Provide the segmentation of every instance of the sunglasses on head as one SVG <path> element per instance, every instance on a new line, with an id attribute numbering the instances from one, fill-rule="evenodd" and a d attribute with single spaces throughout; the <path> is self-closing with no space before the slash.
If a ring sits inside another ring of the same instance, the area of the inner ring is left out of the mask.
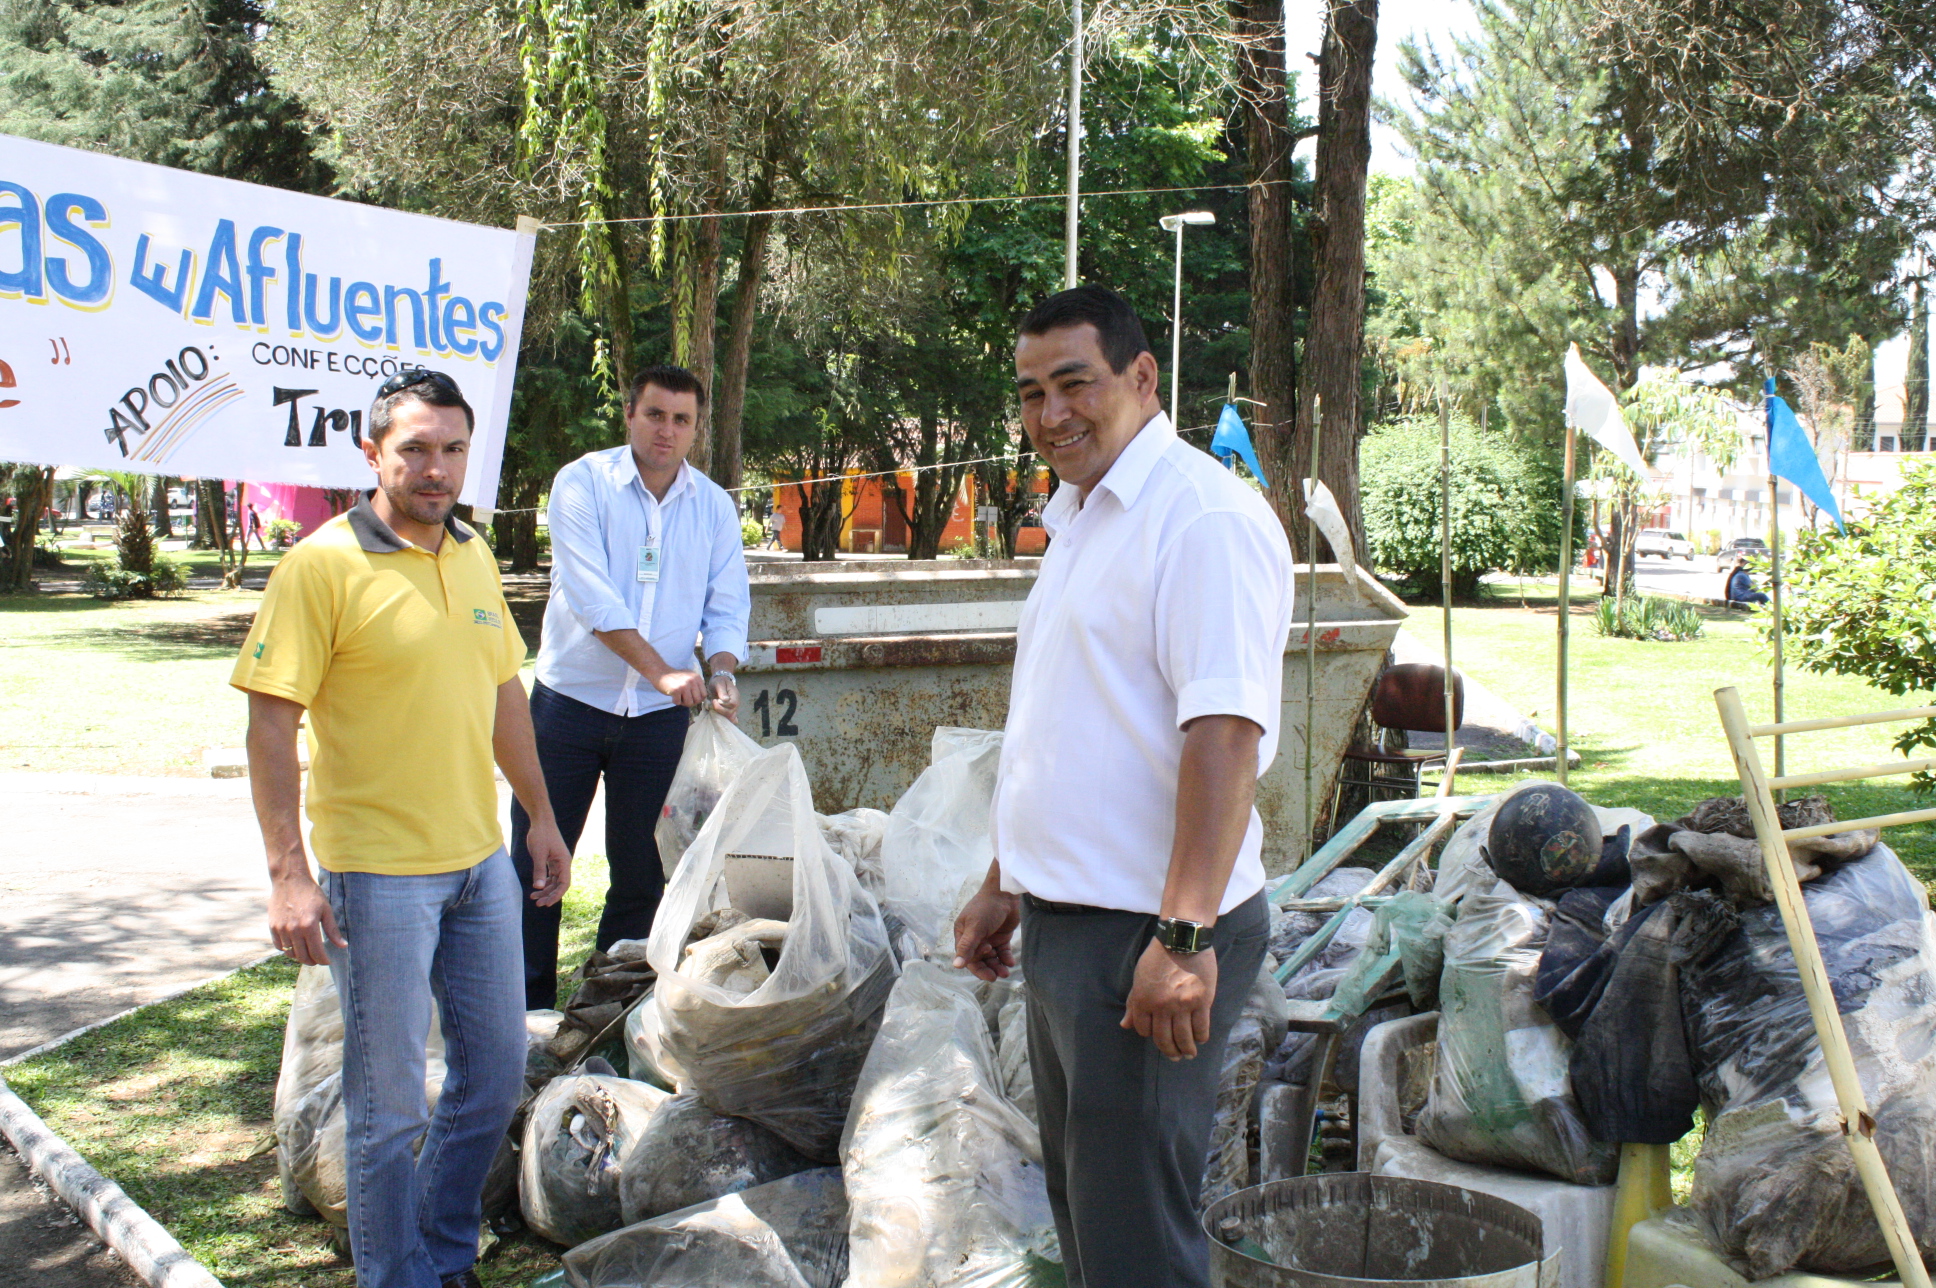
<path id="1" fill-rule="evenodd" d="M 413 368 L 401 371 L 384 381 L 377 389 L 375 397 L 381 399 L 400 391 L 420 385 L 428 385 L 461 398 L 461 391 L 455 381 L 447 374 L 422 368 Z"/>

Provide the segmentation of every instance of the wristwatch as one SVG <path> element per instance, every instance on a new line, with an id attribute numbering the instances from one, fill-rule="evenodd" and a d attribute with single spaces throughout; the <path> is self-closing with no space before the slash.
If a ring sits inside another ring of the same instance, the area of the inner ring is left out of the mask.
<path id="1" fill-rule="evenodd" d="M 1209 948 L 1212 928 L 1201 923 L 1178 918 L 1160 917 L 1156 925 L 1156 939 L 1166 950 L 1179 955 L 1192 955 Z"/>

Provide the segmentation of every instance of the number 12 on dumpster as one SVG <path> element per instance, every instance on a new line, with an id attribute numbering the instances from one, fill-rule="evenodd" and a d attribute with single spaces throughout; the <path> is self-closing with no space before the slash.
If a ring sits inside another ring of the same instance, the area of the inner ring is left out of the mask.
<path id="1" fill-rule="evenodd" d="M 760 717 L 760 737 L 795 737 L 800 733 L 793 718 L 797 712 L 798 696 L 794 690 L 782 688 L 773 694 L 763 688 L 752 703 L 752 708 Z M 772 719 L 774 706 L 780 708 L 777 724 Z"/>

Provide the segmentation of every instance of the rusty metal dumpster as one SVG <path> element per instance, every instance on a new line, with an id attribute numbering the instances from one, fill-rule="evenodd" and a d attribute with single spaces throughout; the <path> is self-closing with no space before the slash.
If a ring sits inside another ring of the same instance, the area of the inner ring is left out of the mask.
<path id="1" fill-rule="evenodd" d="M 927 764 L 932 733 L 937 725 L 998 729 L 1005 721 L 1017 623 L 1039 559 L 753 564 L 749 654 L 741 666 L 741 727 L 766 746 L 785 740 L 798 745 L 821 812 L 834 813 L 857 807 L 889 808 Z M 1359 570 L 1359 598 L 1350 596 L 1336 564 L 1316 567 L 1317 674 L 1315 724 L 1305 719 L 1305 621 L 1310 574 L 1299 565 L 1297 620 L 1285 658 L 1283 729 L 1278 758 L 1259 783 L 1258 808 L 1265 825 L 1265 862 L 1272 875 L 1287 871 L 1303 856 L 1303 758 L 1309 729 L 1318 801 L 1328 800 L 1354 722 L 1406 612 L 1399 600 Z"/>

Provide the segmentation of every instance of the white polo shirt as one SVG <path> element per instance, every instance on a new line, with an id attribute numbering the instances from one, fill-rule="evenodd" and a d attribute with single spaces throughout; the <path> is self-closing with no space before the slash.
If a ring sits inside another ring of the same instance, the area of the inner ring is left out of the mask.
<path id="1" fill-rule="evenodd" d="M 991 829 L 1005 889 L 1050 900 L 1158 914 L 1170 864 L 1184 724 L 1203 715 L 1238 714 L 1262 727 L 1258 775 L 1270 765 L 1277 751 L 1284 652 L 1292 620 L 1292 555 L 1282 526 L 1263 498 L 1205 453 L 1183 442 L 1160 412 L 1133 439 L 1083 503 L 1076 487 L 1064 482 L 1043 512 L 1043 524 L 1053 538 L 1022 614 Z M 1219 912 L 1226 912 L 1262 888 L 1261 822 L 1254 809 Z"/>

